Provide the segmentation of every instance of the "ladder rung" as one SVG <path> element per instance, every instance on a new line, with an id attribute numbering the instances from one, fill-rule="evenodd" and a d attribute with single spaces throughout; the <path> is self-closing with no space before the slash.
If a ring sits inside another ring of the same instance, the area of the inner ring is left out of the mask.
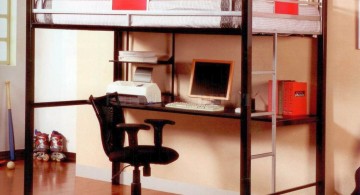
<path id="1" fill-rule="evenodd" d="M 267 152 L 269 153 L 265 153 L 253 155 L 252 154 L 251 159 L 256 159 L 261 158 L 274 156 L 273 152 Z"/>
<path id="2" fill-rule="evenodd" d="M 262 116 L 266 116 L 274 114 L 271 112 L 257 112 L 255 113 L 251 113 L 251 116 L 253 117 Z"/>
<path id="3" fill-rule="evenodd" d="M 262 75 L 271 74 L 275 74 L 275 71 L 253 71 L 252 74 L 255 75 Z"/>

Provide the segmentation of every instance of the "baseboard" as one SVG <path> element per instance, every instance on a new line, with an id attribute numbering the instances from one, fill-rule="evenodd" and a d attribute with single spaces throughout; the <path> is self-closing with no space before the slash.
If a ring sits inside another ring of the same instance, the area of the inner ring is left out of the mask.
<path id="1" fill-rule="evenodd" d="M 15 150 L 15 156 L 16 158 L 14 159 L 19 160 L 24 160 L 25 152 L 25 150 L 23 149 L 19 149 L 21 150 Z M 0 160 L 6 160 L 10 159 L 10 152 L 8 151 L 3 151 L 1 152 L 0 153 Z"/>
<path id="2" fill-rule="evenodd" d="M 66 161 L 71 162 L 76 162 L 76 153 L 66 152 L 63 153 L 65 154 L 67 158 L 66 157 Z M 19 150 L 15 150 L 16 161 L 17 160 L 24 160 L 25 154 L 25 150 L 23 149 Z M 1 152 L 0 153 L 0 160 L 6 160 L 10 159 L 10 156 L 9 151 L 3 151 Z"/>
<path id="3" fill-rule="evenodd" d="M 76 153 L 68 152 L 64 152 L 64 153 L 66 157 L 66 161 L 71 162 L 76 162 Z"/>
<path id="4" fill-rule="evenodd" d="M 214 188 L 192 184 L 181 182 L 152 177 L 141 177 L 141 182 L 142 188 L 150 189 L 160 191 L 178 194 L 191 195 L 207 194 L 208 195 L 239 195 L 239 192 L 233 191 Z M 109 182 L 111 182 L 111 168 L 109 169 L 93 167 L 82 165 L 76 165 L 76 176 Z M 130 185 L 132 180 L 132 172 L 123 172 L 121 175 L 121 184 Z"/>

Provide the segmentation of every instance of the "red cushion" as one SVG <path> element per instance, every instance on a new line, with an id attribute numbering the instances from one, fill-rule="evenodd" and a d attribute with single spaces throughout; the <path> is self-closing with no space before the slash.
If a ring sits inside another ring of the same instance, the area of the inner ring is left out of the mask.
<path id="1" fill-rule="evenodd" d="M 112 9 L 115 10 L 146 10 L 147 4 L 147 0 L 112 0 Z"/>
<path id="2" fill-rule="evenodd" d="M 278 14 L 285 14 L 298 15 L 298 1 L 296 0 L 293 1 L 297 3 L 281 2 L 276 2 L 275 0 L 275 13 Z"/>

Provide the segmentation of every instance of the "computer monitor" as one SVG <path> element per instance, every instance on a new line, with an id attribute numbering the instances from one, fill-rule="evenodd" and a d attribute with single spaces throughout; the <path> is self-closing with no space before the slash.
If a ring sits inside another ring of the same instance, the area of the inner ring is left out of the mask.
<path id="1" fill-rule="evenodd" d="M 219 60 L 199 59 L 194 59 L 192 63 L 191 76 L 190 80 L 189 95 L 191 97 L 196 97 L 205 99 L 216 100 L 229 100 L 231 88 L 233 73 L 233 67 L 234 61 Z"/>

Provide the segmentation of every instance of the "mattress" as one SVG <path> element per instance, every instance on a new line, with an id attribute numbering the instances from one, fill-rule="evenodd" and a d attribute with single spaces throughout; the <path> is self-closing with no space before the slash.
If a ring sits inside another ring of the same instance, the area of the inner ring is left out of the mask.
<path id="1" fill-rule="evenodd" d="M 268 1 L 258 0 L 254 0 L 253 3 L 253 12 L 254 17 L 253 22 L 253 32 L 266 33 L 266 32 L 271 33 L 277 32 L 281 33 L 300 34 L 321 34 L 321 25 L 320 14 L 319 10 L 317 6 L 309 5 L 299 5 L 299 16 L 290 17 L 292 16 L 287 17 L 280 14 L 274 15 L 274 3 Z"/>
<path id="2" fill-rule="evenodd" d="M 197 28 L 239 28 L 241 25 L 241 0 L 149 0 L 147 10 L 141 11 L 126 11 L 112 10 L 112 0 L 36 0 L 34 8 L 35 19 L 37 23 L 56 24 L 91 25 L 107 26 L 158 27 L 174 27 Z M 299 6 L 299 16 L 286 17 L 273 13 L 274 7 L 274 3 L 266 0 L 253 0 L 253 31 L 256 33 L 272 33 L 276 32 L 281 33 L 308 34 L 321 34 L 321 29 L 320 12 L 318 6 L 308 5 L 303 5 Z"/>

